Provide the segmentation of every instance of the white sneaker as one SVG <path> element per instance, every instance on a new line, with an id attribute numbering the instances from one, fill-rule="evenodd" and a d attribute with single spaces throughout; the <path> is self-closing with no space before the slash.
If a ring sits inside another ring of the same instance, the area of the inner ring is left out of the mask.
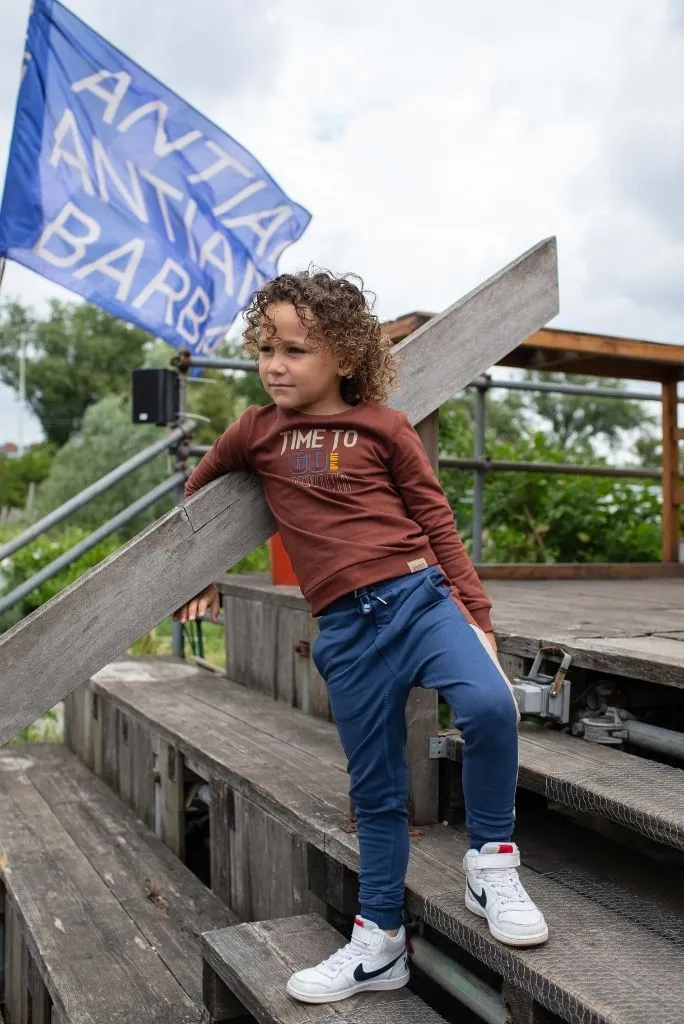
<path id="1" fill-rule="evenodd" d="M 287 992 L 296 999 L 308 1003 L 323 1003 L 341 1000 L 363 991 L 372 990 L 390 990 L 402 988 L 409 982 L 408 956 L 405 931 L 402 926 L 396 937 L 391 937 L 374 923 L 357 916 L 355 922 L 351 941 L 319 965 L 294 973 L 287 984 Z"/>
<path id="2" fill-rule="evenodd" d="M 491 934 L 502 943 L 519 947 L 533 946 L 544 943 L 548 938 L 548 928 L 543 915 L 530 898 L 520 881 L 516 869 L 521 864 L 517 844 L 492 842 L 484 845 L 481 851 L 471 849 L 465 855 L 463 865 L 466 875 L 465 903 L 467 908 L 477 915 L 487 919 Z"/>

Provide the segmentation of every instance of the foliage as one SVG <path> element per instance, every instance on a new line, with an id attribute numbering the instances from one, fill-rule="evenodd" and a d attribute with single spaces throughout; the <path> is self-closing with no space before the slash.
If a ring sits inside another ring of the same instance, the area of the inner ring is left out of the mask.
<path id="1" fill-rule="evenodd" d="M 106 395 L 128 392 L 130 371 L 142 365 L 150 337 L 145 331 L 117 319 L 88 303 L 66 303 L 53 300 L 50 305 L 50 315 L 45 319 L 36 318 L 31 311 L 16 302 L 6 303 L 0 307 L 0 380 L 17 391 L 19 384 L 19 355 L 23 343 L 26 347 L 26 392 L 28 404 L 41 423 L 47 440 L 62 446 L 72 433 L 80 429 L 86 409 Z"/>
<path id="2" fill-rule="evenodd" d="M 0 563 L 0 593 L 7 593 L 26 581 L 37 572 L 84 539 L 88 531 L 69 526 L 60 534 L 52 537 L 45 534 Z M 36 609 L 82 575 L 88 569 L 97 564 L 120 546 L 121 538 L 113 535 L 98 544 L 52 578 L 43 583 L 0 617 L 0 628 L 4 628 Z"/>
<path id="3" fill-rule="evenodd" d="M 56 449 L 54 444 L 46 443 L 33 446 L 21 456 L 7 456 L 0 454 L 0 508 L 4 507 L 25 508 L 31 482 L 37 484 L 47 477 Z"/>
<path id="4" fill-rule="evenodd" d="M 653 415 L 646 411 L 644 405 L 636 401 L 591 396 L 586 394 L 579 395 L 536 392 L 529 403 L 529 408 L 545 422 L 545 432 L 550 435 L 561 450 L 593 449 L 597 440 L 603 441 L 614 451 L 623 443 L 626 432 L 636 429 L 643 431 L 656 422 Z M 591 379 L 581 375 L 544 372 L 529 372 L 524 375 L 527 380 L 548 383 L 587 386 L 598 386 L 624 393 L 627 389 L 623 380 L 610 378 Z"/>
<path id="5" fill-rule="evenodd" d="M 37 489 L 34 512 L 36 519 L 51 511 L 145 447 L 164 436 L 164 429 L 151 425 L 140 425 L 132 423 L 129 397 L 111 395 L 86 410 L 81 432 L 75 434 L 57 452 L 47 477 Z M 156 486 L 170 475 L 170 457 L 162 453 L 70 516 L 69 523 L 93 530 Z M 175 497 L 168 495 L 120 529 L 122 539 L 130 538 L 173 506 Z"/>
<path id="6" fill-rule="evenodd" d="M 64 737 L 63 716 L 63 705 L 60 704 L 44 713 L 39 719 L 19 732 L 9 745 L 14 744 L 42 742 L 59 743 L 63 742 Z"/>
<path id="7" fill-rule="evenodd" d="M 485 476 L 483 550 L 483 561 L 568 562 L 607 561 L 657 561 L 661 552 L 660 524 L 661 506 L 659 488 L 638 480 L 498 471 Z M 590 434 L 587 422 L 557 413 L 557 423 L 564 423 L 567 437 L 574 430 L 573 449 L 569 452 L 546 423 L 544 430 L 534 428 L 547 404 L 538 404 L 536 395 L 523 401 L 517 392 L 500 399 L 488 397 L 486 444 L 487 455 L 495 460 L 559 463 L 610 464 L 595 451 L 594 438 L 598 433 L 615 443 L 620 431 L 629 429 L 637 417 L 634 412 L 611 419 L 613 407 L 637 404 L 606 399 L 611 405 L 595 411 Z M 441 453 L 457 457 L 472 457 L 472 409 L 469 398 L 460 398 L 446 404 L 440 412 Z M 473 492 L 473 473 L 455 470 L 441 470 L 441 482 L 455 512 L 464 541 L 470 545 Z M 555 396 L 562 403 L 578 396 Z M 638 456 L 631 464 L 640 464 Z"/>

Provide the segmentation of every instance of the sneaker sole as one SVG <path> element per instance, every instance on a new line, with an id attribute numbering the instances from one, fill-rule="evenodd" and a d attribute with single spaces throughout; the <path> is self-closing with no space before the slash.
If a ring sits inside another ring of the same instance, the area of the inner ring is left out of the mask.
<path id="1" fill-rule="evenodd" d="M 400 989 L 406 986 L 411 978 L 408 972 L 405 977 L 360 983 L 345 990 L 329 994 L 309 994 L 297 991 L 289 980 L 286 987 L 288 995 L 301 1002 L 319 1004 L 340 1001 L 364 991 L 384 991 Z"/>
<path id="2" fill-rule="evenodd" d="M 493 926 L 486 913 L 479 904 L 469 899 L 466 890 L 465 901 L 466 908 L 479 917 L 483 918 L 487 921 L 490 932 L 494 938 L 504 944 L 520 948 L 530 947 L 543 944 L 549 939 L 548 925 L 544 924 L 544 929 L 536 934 L 523 936 L 517 935 L 509 935 L 501 932 Z"/>

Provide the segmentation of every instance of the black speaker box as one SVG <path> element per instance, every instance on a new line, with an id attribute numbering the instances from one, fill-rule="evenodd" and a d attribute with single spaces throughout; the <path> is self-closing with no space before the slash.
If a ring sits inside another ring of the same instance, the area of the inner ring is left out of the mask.
<path id="1" fill-rule="evenodd" d="M 132 370 L 132 419 L 134 423 L 152 423 L 160 426 L 176 422 L 178 418 L 179 408 L 179 375 L 175 370 L 164 368 L 151 368 Z"/>

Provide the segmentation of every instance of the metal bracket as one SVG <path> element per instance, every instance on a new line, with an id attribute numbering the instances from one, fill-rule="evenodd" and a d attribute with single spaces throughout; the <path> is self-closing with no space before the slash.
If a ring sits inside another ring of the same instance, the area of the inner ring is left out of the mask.
<path id="1" fill-rule="evenodd" d="M 429 759 L 439 759 L 446 758 L 447 754 L 447 746 L 445 737 L 431 737 L 429 743 Z"/>
<path id="2" fill-rule="evenodd" d="M 607 706 L 601 715 L 584 717 L 572 725 L 573 734 L 581 737 L 588 741 L 603 745 L 621 746 L 623 742 L 628 736 L 625 724 L 620 717 L 616 707 Z"/>
<path id="3" fill-rule="evenodd" d="M 540 646 L 528 675 L 517 677 L 513 680 L 512 688 L 521 714 L 533 715 L 538 717 L 552 719 L 563 724 L 570 722 L 570 702 L 571 686 L 566 674 L 572 659 L 571 655 L 558 646 Z M 551 654 L 561 657 L 561 663 L 554 675 L 542 673 L 540 669 L 544 657 Z"/>

